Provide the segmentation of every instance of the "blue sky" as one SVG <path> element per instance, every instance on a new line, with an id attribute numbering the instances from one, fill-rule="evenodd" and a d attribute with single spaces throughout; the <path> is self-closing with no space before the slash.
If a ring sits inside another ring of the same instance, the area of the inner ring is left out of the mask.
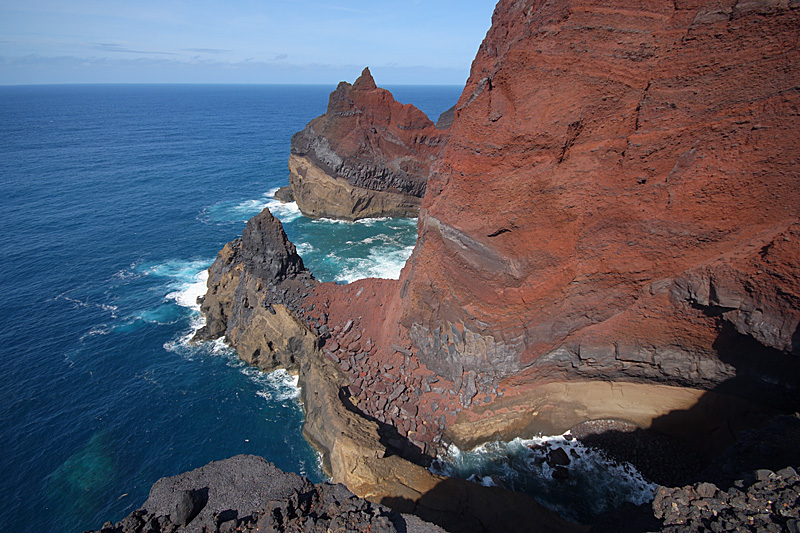
<path id="1" fill-rule="evenodd" d="M 75 83 L 332 83 L 353 79 L 368 65 L 379 84 L 464 84 L 478 47 L 490 25 L 495 0 L 228 0 L 0 0 L 0 84 Z"/>

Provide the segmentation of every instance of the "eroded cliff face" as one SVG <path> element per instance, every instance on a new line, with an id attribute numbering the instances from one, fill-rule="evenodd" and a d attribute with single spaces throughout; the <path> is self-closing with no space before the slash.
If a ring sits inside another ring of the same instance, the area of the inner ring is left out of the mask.
<path id="1" fill-rule="evenodd" d="M 480 49 L 457 108 L 449 142 L 431 174 L 420 217 L 418 245 L 402 276 L 394 307 L 421 360 L 440 375 L 457 381 L 469 375 L 480 391 L 494 390 L 502 377 L 544 381 L 600 379 L 661 383 L 708 390 L 734 378 L 768 385 L 778 394 L 797 394 L 800 305 L 800 144 L 800 88 L 800 4 L 774 1 L 666 2 L 500 1 L 495 11 L 492 27 Z"/>
<path id="2" fill-rule="evenodd" d="M 451 480 L 432 473 L 423 465 L 407 460 L 406 436 L 357 409 L 358 398 L 351 396 L 353 384 L 350 375 L 327 356 L 334 339 L 358 330 L 354 320 L 338 324 L 358 308 L 342 309 L 328 299 L 332 293 L 341 298 L 349 294 L 353 287 L 318 283 L 304 266 L 293 244 L 286 239 L 281 223 L 265 209 L 248 222 L 241 238 L 226 244 L 209 270 L 208 290 L 201 306 L 207 324 L 196 334 L 195 340 L 208 340 L 224 337 L 244 361 L 265 371 L 286 368 L 298 373 L 306 416 L 303 431 L 309 442 L 322 453 L 324 468 L 336 483 L 342 483 L 359 496 L 404 512 L 412 512 L 428 521 L 446 526 L 448 530 L 471 531 L 490 530 L 495 527 L 511 531 L 578 531 L 577 527 L 544 508 L 528 496 L 497 488 L 489 488 L 461 480 Z M 356 350 L 360 336 L 345 349 Z M 374 321 L 381 323 L 378 310 L 372 309 Z"/>
<path id="3" fill-rule="evenodd" d="M 289 161 L 290 181 L 298 206 L 305 215 L 316 218 L 325 217 L 351 220 L 379 216 L 416 216 L 426 189 L 426 182 L 430 167 L 447 138 L 446 117 L 438 129 L 424 113 L 411 104 L 399 104 L 388 91 L 377 87 L 367 68 L 353 85 L 343 81 L 330 96 L 327 113 L 313 120 L 301 131 L 293 136 Z"/>
<path id="4" fill-rule="evenodd" d="M 296 370 L 302 357 L 315 350 L 317 339 L 296 317 L 294 313 L 298 306 L 297 302 L 310 292 L 318 283 L 304 265 L 294 246 L 287 238 L 280 222 L 266 209 L 248 222 L 241 238 L 226 244 L 209 270 L 208 289 L 200 308 L 206 319 L 206 324 L 195 334 L 195 340 L 209 340 L 224 337 L 236 347 L 238 355 L 246 362 L 267 371 L 280 367 Z"/>
<path id="5" fill-rule="evenodd" d="M 422 507 L 441 482 L 403 457 L 434 453 L 445 437 L 463 448 L 497 438 L 559 433 L 583 422 L 610 419 L 677 436 L 706 451 L 720 451 L 742 427 L 758 425 L 770 411 L 800 408 L 800 148 L 795 137 L 800 128 L 800 3 L 783 1 L 631 2 L 501 0 L 456 109 L 447 144 L 433 166 L 420 212 L 418 244 L 399 281 L 365 280 L 345 286 L 315 282 L 305 270 L 276 221 L 266 211 L 250 222 L 242 239 L 226 245 L 211 270 L 204 311 L 209 322 L 201 337 L 225 335 L 245 360 L 269 370 L 279 364 L 301 371 L 307 413 L 306 436 L 325 453 L 331 473 L 357 494 Z M 370 115 L 355 104 L 362 99 L 387 99 L 366 73 L 352 87 L 344 83 L 332 95 L 328 114 L 313 121 L 293 142 L 293 185 L 311 175 L 334 183 L 338 192 L 375 187 L 372 177 L 390 175 L 360 160 L 360 150 L 387 142 L 358 129 Z M 391 178 L 391 195 L 420 190 L 418 181 Z M 352 159 L 342 158 L 324 139 L 349 139 Z M 342 128 L 336 136 L 317 136 L 325 127 Z M 412 110 L 401 123 L 417 124 Z M 346 170 L 344 177 L 328 173 L 337 166 Z M 373 199 L 346 205 L 377 205 Z"/>

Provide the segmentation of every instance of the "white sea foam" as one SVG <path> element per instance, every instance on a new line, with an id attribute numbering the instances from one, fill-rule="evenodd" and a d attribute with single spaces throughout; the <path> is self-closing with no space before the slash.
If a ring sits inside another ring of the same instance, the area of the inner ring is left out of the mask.
<path id="1" fill-rule="evenodd" d="M 200 260 L 188 260 L 174 259 L 168 261 L 153 263 L 143 263 L 135 267 L 135 270 L 144 274 L 165 278 L 169 278 L 175 282 L 182 283 L 189 281 L 193 281 L 199 271 L 209 268 L 212 261 L 204 259 Z"/>
<path id="2" fill-rule="evenodd" d="M 307 254 L 313 252 L 315 249 L 310 243 L 302 242 L 298 244 L 297 243 L 296 248 L 297 252 L 302 256 L 303 254 Z"/>
<path id="3" fill-rule="evenodd" d="M 319 224 L 324 224 L 363 225 L 369 227 L 373 226 L 375 223 L 384 221 L 391 220 L 391 217 L 374 217 L 370 218 L 364 218 L 353 221 L 340 219 L 322 218 L 316 219 L 312 222 Z M 416 225 L 417 218 L 410 218 L 408 219 L 402 219 L 412 221 Z"/>
<path id="4" fill-rule="evenodd" d="M 233 222 L 245 222 L 262 211 L 264 208 L 268 208 L 272 214 L 284 223 L 290 222 L 302 216 L 296 202 L 283 203 L 273 197 L 278 188 L 274 188 L 257 198 L 234 202 L 221 202 L 204 209 L 199 219 L 209 221 L 226 223 Z"/>
<path id="5" fill-rule="evenodd" d="M 563 507 L 565 498 L 580 499 L 582 506 L 596 514 L 615 507 L 626 501 L 641 505 L 652 500 L 656 486 L 644 479 L 634 467 L 627 463 L 617 463 L 601 452 L 586 447 L 576 439 L 569 439 L 566 434 L 525 440 L 517 439 L 510 442 L 495 442 L 486 444 L 469 451 L 463 451 L 452 445 L 434 464 L 432 471 L 446 475 L 469 479 L 487 486 L 502 485 L 512 489 L 527 492 L 546 506 L 562 512 L 569 512 L 568 508 Z M 571 459 L 568 467 L 569 477 L 566 481 L 553 478 L 554 469 L 546 460 L 548 452 L 556 448 L 562 448 Z"/>
<path id="6" fill-rule="evenodd" d="M 179 305 L 187 308 L 199 310 L 200 306 L 198 302 L 198 298 L 206 293 L 208 276 L 208 270 L 204 269 L 195 274 L 189 281 L 182 282 L 177 288 L 179 289 L 169 293 L 165 296 L 169 300 L 173 300 Z"/>
<path id="7" fill-rule="evenodd" d="M 116 305 L 97 303 L 86 300 L 82 300 L 68 296 L 67 297 L 67 292 L 60 294 L 53 298 L 55 301 L 60 299 L 69 302 L 78 308 L 97 308 L 109 313 L 111 318 L 113 319 L 117 318 L 118 307 Z"/>
<path id="8" fill-rule="evenodd" d="M 280 369 L 270 373 L 265 373 L 258 371 L 247 375 L 260 386 L 260 390 L 256 394 L 268 401 L 275 402 L 283 402 L 289 400 L 294 400 L 298 398 L 300 394 L 300 389 L 298 386 L 298 376 L 291 374 L 285 370 Z"/>
<path id="9" fill-rule="evenodd" d="M 266 207 L 268 207 L 271 213 L 283 223 L 288 223 L 293 221 L 302 216 L 302 214 L 296 202 L 281 203 L 280 201 L 274 199 L 267 203 Z"/>
<path id="10" fill-rule="evenodd" d="M 413 245 L 398 249 L 391 246 L 380 246 L 370 251 L 367 257 L 347 261 L 347 263 L 336 278 L 338 282 L 350 283 L 357 280 L 366 278 L 399 279 L 401 271 L 414 249 Z"/>

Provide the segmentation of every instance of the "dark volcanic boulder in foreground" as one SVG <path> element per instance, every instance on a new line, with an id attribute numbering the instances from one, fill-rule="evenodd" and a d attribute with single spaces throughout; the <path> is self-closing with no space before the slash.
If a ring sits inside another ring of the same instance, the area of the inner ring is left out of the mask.
<path id="1" fill-rule="evenodd" d="M 388 533 L 401 532 L 439 533 L 441 529 L 416 518 L 400 515 L 381 505 L 371 503 L 355 496 L 343 486 L 324 483 L 314 485 L 304 478 L 295 474 L 283 472 L 262 458 L 250 455 L 239 455 L 226 460 L 213 462 L 203 467 L 177 476 L 161 479 L 154 484 L 144 505 L 116 524 L 107 524 L 99 531 L 103 533 L 133 533 L 189 531 L 216 533 L 240 531 L 267 532 L 300 531 L 326 533 L 330 531 L 364 531 Z"/>
<path id="2" fill-rule="evenodd" d="M 330 96 L 327 112 L 311 121 L 304 129 L 293 136 L 289 164 L 291 186 L 298 206 L 305 216 L 347 219 L 351 220 L 379 216 L 416 216 L 423 196 L 430 167 L 448 136 L 447 128 L 439 129 L 414 105 L 397 103 L 389 91 L 377 87 L 368 69 L 363 72 L 353 85 L 343 81 Z"/>
<path id="3" fill-rule="evenodd" d="M 652 506 L 655 517 L 664 522 L 661 531 L 670 533 L 714 531 L 800 531 L 800 477 L 797 470 L 800 466 L 800 418 L 796 415 L 775 417 L 763 428 L 741 433 L 739 442 L 713 461 L 699 476 L 700 482 L 682 487 L 658 487 Z"/>

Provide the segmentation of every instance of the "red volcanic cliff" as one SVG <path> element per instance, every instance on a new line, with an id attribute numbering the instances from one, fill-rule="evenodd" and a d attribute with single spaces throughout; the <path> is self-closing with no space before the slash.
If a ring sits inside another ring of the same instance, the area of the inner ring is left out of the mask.
<path id="1" fill-rule="evenodd" d="M 426 188 L 426 181 L 431 165 L 447 138 L 447 131 L 438 129 L 415 105 L 397 103 L 389 91 L 377 87 L 368 69 L 352 85 L 343 81 L 330 96 L 327 112 L 313 120 L 293 137 L 289 165 L 291 187 L 299 207 L 306 216 L 354 219 L 378 216 L 416 216 Z"/>
<path id="2" fill-rule="evenodd" d="M 450 140 L 430 177 L 420 216 L 418 245 L 402 276 L 394 308 L 424 364 L 454 380 L 471 371 L 485 382 L 520 372 L 539 380 L 596 378 L 659 382 L 707 389 L 742 374 L 742 368 L 765 356 L 780 365 L 752 377 L 797 395 L 797 359 L 786 354 L 800 354 L 800 145 L 796 137 L 800 131 L 800 5 L 783 1 L 555 2 L 501 0 L 457 107 Z"/>
<path id="3" fill-rule="evenodd" d="M 431 169 L 420 213 L 418 243 L 399 280 L 364 280 L 345 286 L 314 282 L 302 268 L 277 268 L 295 253 L 263 255 L 269 246 L 286 247 L 285 237 L 267 214 L 250 224 L 242 240 L 226 245 L 212 268 L 204 311 L 209 319 L 208 335 L 226 335 L 244 358 L 266 369 L 281 364 L 299 366 L 307 407 L 306 435 L 325 453 L 328 469 L 357 494 L 436 509 L 441 502 L 424 498 L 436 480 L 399 458 L 419 461 L 440 447 L 442 435 L 462 447 L 497 438 L 561 432 L 583 423 L 609 419 L 682 437 L 706 451 L 719 450 L 742 426 L 762 422 L 764 411 L 800 409 L 800 48 L 800 1 L 777 0 L 633 2 L 501 0 L 456 109 L 448 140 Z M 422 169 L 394 150 L 391 138 L 409 136 L 430 165 L 442 141 L 423 133 L 431 128 L 411 109 L 380 119 L 357 102 L 389 100 L 366 73 L 351 87 L 344 83 L 332 94 L 328 114 L 311 122 L 293 141 L 293 189 L 299 178 L 330 185 L 332 190 L 372 186 L 371 177 L 396 174 L 365 162 L 375 146 L 403 169 Z M 419 180 L 392 178 L 394 192 L 418 190 Z M 335 167 L 346 171 L 339 178 L 325 174 Z M 329 150 L 330 139 L 341 140 L 343 146 Z"/>

